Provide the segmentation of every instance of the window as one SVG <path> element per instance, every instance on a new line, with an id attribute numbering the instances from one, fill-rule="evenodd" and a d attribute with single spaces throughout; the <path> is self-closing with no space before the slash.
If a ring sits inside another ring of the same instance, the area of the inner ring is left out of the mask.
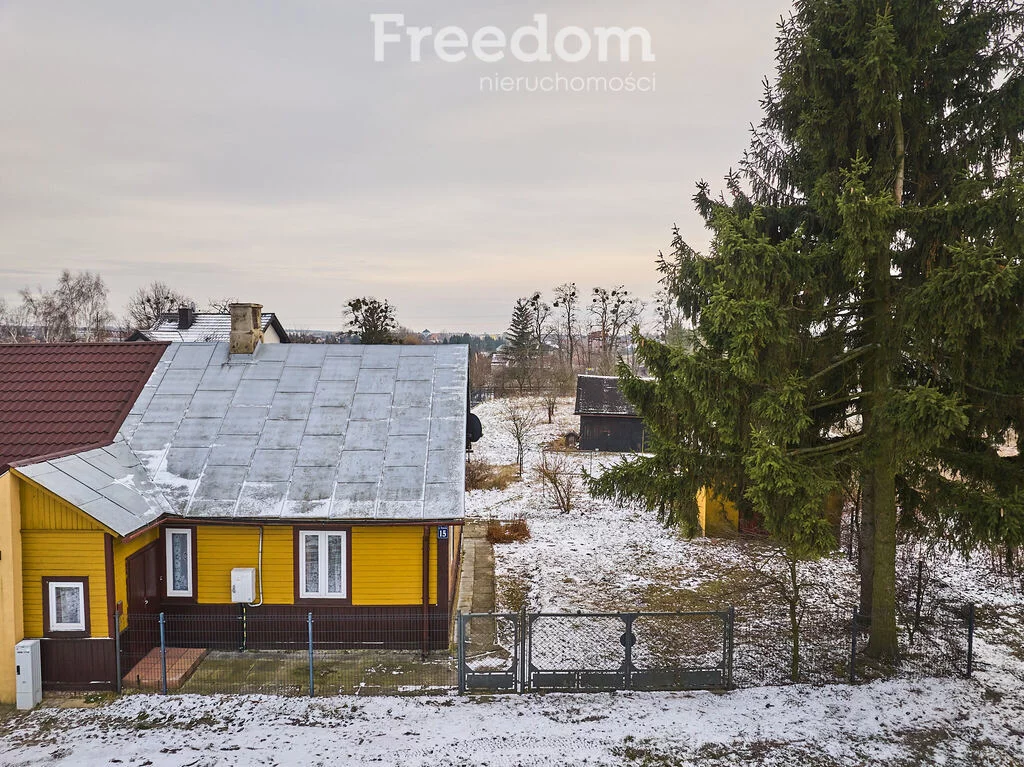
<path id="1" fill-rule="evenodd" d="M 167 572 L 166 589 L 166 597 L 181 597 L 188 598 L 193 596 L 193 570 L 192 529 L 165 529 L 166 553 L 166 568 Z"/>
<path id="2" fill-rule="evenodd" d="M 87 610 L 85 582 L 80 580 L 48 580 L 47 585 L 49 632 L 87 632 Z"/>
<path id="3" fill-rule="evenodd" d="M 346 532 L 301 532 L 299 536 L 299 555 L 300 597 L 305 598 L 326 598 L 341 599 L 347 597 L 346 580 L 347 574 L 346 551 Z"/>

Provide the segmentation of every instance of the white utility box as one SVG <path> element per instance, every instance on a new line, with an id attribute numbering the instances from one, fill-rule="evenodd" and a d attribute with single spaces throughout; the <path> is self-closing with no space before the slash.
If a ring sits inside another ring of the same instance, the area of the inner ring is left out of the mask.
<path id="1" fill-rule="evenodd" d="M 21 710 L 30 710 L 40 703 L 42 698 L 41 658 L 40 639 L 27 639 L 19 642 L 15 648 L 16 680 L 16 700 L 17 708 Z"/>
<path id="2" fill-rule="evenodd" d="M 253 603 L 256 599 L 256 568 L 233 568 L 231 572 L 231 594 L 232 602 L 237 603 Z"/>

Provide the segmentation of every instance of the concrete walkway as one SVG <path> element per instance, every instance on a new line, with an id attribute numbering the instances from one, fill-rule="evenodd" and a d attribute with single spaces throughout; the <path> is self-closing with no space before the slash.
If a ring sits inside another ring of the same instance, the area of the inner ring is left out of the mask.
<path id="1" fill-rule="evenodd" d="M 495 604 L 494 561 L 493 545 L 486 538 L 487 522 L 467 522 L 464 529 L 463 542 L 463 559 L 457 604 L 457 609 L 465 613 L 489 613 L 494 611 Z"/>

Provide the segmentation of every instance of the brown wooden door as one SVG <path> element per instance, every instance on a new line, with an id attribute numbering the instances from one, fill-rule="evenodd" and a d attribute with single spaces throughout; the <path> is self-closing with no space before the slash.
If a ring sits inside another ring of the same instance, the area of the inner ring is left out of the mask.
<path id="1" fill-rule="evenodd" d="M 158 616 L 160 612 L 159 543 L 155 541 L 128 558 L 126 564 L 127 571 L 128 623 L 132 642 L 137 651 L 159 644 L 159 629 Z"/>

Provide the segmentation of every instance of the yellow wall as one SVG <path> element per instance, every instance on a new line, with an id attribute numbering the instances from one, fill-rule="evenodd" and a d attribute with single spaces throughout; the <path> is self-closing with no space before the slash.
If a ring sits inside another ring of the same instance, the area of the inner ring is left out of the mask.
<path id="1" fill-rule="evenodd" d="M 22 530 L 63 530 L 106 531 L 106 528 L 78 509 L 57 496 L 27 480 L 21 479 L 20 484 L 22 510 Z"/>
<path id="2" fill-rule="evenodd" d="M 14 647 L 24 636 L 22 575 L 21 570 L 21 520 L 19 480 L 7 471 L 0 478 L 0 703 L 14 703 L 16 698 L 14 666 Z"/>
<path id="3" fill-rule="evenodd" d="M 43 598 L 42 577 L 88 577 L 90 633 L 92 637 L 109 637 L 106 573 L 105 542 L 106 528 L 63 500 L 23 478 L 19 478 L 21 511 L 22 563 L 25 636 L 43 637 Z"/>
<path id="4" fill-rule="evenodd" d="M 407 605 L 422 604 L 422 562 L 423 528 L 418 526 L 403 527 L 353 527 L 352 532 L 352 605 Z M 436 527 L 430 527 L 430 603 L 437 602 Z"/>
<path id="5" fill-rule="evenodd" d="M 241 567 L 257 568 L 259 548 L 259 527 L 198 526 L 196 533 L 196 550 L 198 567 L 197 602 L 205 604 L 230 604 L 231 569 Z M 285 526 L 265 526 L 264 531 L 263 556 L 263 604 L 294 604 L 293 529 Z"/>
<path id="6" fill-rule="evenodd" d="M 422 527 L 396 527 L 354 527 L 351 532 L 351 594 L 354 605 L 405 605 L 422 604 Z M 230 572 L 235 567 L 257 567 L 259 535 L 257 526 L 201 526 L 196 529 L 196 547 L 198 571 L 197 596 L 200 604 L 230 604 Z M 265 526 L 264 531 L 263 562 L 264 604 L 294 604 L 294 528 L 286 526 Z M 437 553 L 436 528 L 430 528 L 430 603 L 437 602 Z M 307 529 L 316 530 L 316 525 L 309 525 Z"/>
<path id="7" fill-rule="evenodd" d="M 74 577 L 85 576 L 89 578 L 89 593 L 90 633 L 92 637 L 109 637 L 109 631 L 104 540 L 105 533 L 96 531 L 22 530 L 24 615 L 26 636 L 43 637 L 43 577 Z"/>
<path id="8" fill-rule="evenodd" d="M 737 506 L 733 503 L 709 492 L 706 488 L 702 488 L 697 494 L 698 514 L 698 520 L 705 536 L 730 536 L 735 534 L 738 529 L 739 514 Z"/>
<path id="9" fill-rule="evenodd" d="M 153 528 L 126 542 L 115 540 L 113 548 L 114 572 L 115 604 L 120 601 L 122 610 L 120 621 L 119 631 L 124 630 L 129 624 L 127 593 L 127 558 L 159 538 L 159 529 Z"/>

